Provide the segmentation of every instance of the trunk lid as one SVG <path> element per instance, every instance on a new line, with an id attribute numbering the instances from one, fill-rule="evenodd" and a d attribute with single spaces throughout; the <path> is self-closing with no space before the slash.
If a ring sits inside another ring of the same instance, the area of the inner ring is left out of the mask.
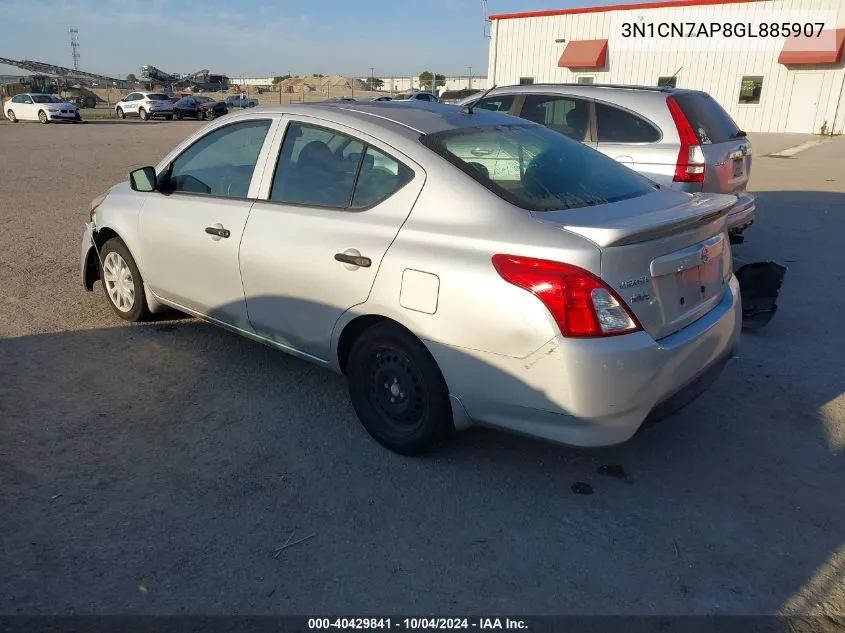
<path id="1" fill-rule="evenodd" d="M 731 255 L 726 230 L 726 216 L 736 197 L 717 194 L 689 194 L 668 190 L 661 190 L 648 195 L 611 204 L 568 210 L 533 213 L 537 219 L 579 235 L 595 243 L 601 251 L 601 277 L 626 303 L 648 334 L 656 340 L 672 334 L 706 314 L 720 302 L 732 273 Z"/>
<path id="2" fill-rule="evenodd" d="M 706 165 L 702 191 L 726 193 L 740 193 L 745 192 L 750 175 L 752 159 L 751 143 L 730 116 L 715 99 L 705 92 L 680 92 L 673 95 L 698 137 Z"/>

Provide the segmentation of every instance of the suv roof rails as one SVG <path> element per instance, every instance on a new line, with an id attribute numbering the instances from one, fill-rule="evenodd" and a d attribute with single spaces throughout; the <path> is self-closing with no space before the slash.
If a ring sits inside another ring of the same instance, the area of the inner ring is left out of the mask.
<path id="1" fill-rule="evenodd" d="M 640 85 L 618 84 L 601 84 L 597 83 L 589 84 L 584 84 L 569 82 L 561 82 L 557 83 L 546 83 L 530 84 L 528 85 L 542 87 L 547 86 L 551 87 L 555 86 L 580 87 L 614 88 L 618 89 L 639 90 L 659 92 L 671 92 L 678 89 L 670 86 L 650 86 Z M 522 86 L 526 84 L 513 84 L 509 87 Z M 501 89 L 506 86 L 500 86 Z"/>

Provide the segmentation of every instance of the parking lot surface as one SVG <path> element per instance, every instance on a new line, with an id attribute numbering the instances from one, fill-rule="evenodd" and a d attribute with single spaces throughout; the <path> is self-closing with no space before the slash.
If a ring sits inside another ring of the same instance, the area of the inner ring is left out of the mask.
<path id="1" fill-rule="evenodd" d="M 341 377 L 188 317 L 129 327 L 111 314 L 100 289 L 86 294 L 79 282 L 79 241 L 91 200 L 136 167 L 152 164 L 199 125 L 191 122 L 108 122 L 72 126 L 0 124 L 0 541 L 0 613 L 158 613 L 675 614 L 845 613 L 845 382 L 842 316 L 845 312 L 845 139 L 836 139 L 785 160 L 756 155 L 750 189 L 759 193 L 758 219 L 734 254 L 746 260 L 775 259 L 790 267 L 777 316 L 764 330 L 743 336 L 741 351 L 714 387 L 680 414 L 612 449 L 578 450 L 479 429 L 464 433 L 436 455 L 412 460 L 389 453 L 371 440 L 356 420 Z M 790 139 L 759 137 L 760 145 L 782 150 Z M 593 495 L 573 494 L 577 482 L 591 484 Z"/>

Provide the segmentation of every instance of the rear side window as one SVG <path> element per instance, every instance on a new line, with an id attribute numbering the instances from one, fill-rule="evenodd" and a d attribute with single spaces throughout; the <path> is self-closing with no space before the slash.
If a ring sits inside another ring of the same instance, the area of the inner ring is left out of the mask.
<path id="1" fill-rule="evenodd" d="M 692 126 L 702 144 L 714 144 L 726 142 L 736 137 L 739 128 L 727 112 L 710 96 L 705 93 L 676 93 L 674 97 Z"/>
<path id="2" fill-rule="evenodd" d="M 577 208 L 613 202 L 645 195 L 655 190 L 655 185 L 638 174 L 596 151 L 542 126 L 522 124 L 464 128 L 422 136 L 421 142 L 503 199 L 522 208 L 539 211 Z"/>
<path id="3" fill-rule="evenodd" d="M 520 117 L 545 126 L 574 140 L 583 141 L 586 135 L 589 123 L 589 106 L 587 101 L 567 96 L 527 95 L 520 113 Z"/>
<path id="4" fill-rule="evenodd" d="M 333 130 L 297 123 L 290 123 L 282 146 L 269 199 L 278 202 L 320 207 L 361 209 L 372 206 L 388 198 L 412 178 L 413 172 L 397 160 L 348 135 Z"/>
<path id="5" fill-rule="evenodd" d="M 660 131 L 650 123 L 640 117 L 621 109 L 606 104 L 596 103 L 596 119 L 598 142 L 613 143 L 646 143 L 657 142 L 661 137 Z"/>
<path id="6" fill-rule="evenodd" d="M 475 107 L 483 109 L 501 112 L 508 112 L 515 98 L 513 95 L 502 95 L 485 98 L 478 102 Z"/>

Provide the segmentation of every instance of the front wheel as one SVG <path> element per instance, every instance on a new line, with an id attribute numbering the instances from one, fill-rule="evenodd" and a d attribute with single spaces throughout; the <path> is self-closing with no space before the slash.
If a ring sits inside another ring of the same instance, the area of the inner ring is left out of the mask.
<path id="1" fill-rule="evenodd" d="M 7 112 L 7 117 L 10 122 L 14 123 L 18 122 L 15 114 L 10 108 Z"/>
<path id="2" fill-rule="evenodd" d="M 144 121 L 148 121 L 150 118 L 150 116 L 145 109 L 141 108 L 139 111 L 139 115 L 141 120 Z"/>
<path id="3" fill-rule="evenodd" d="M 116 113 L 119 119 L 124 119 L 126 118 L 126 114 L 122 108 L 119 107 L 116 109 Z"/>
<path id="4" fill-rule="evenodd" d="M 101 272 L 102 283 L 104 291 L 110 305 L 117 316 L 124 320 L 134 322 L 143 320 L 149 314 L 146 302 L 142 277 L 134 260 L 121 238 L 114 237 L 105 242 L 100 250 Z"/>
<path id="5" fill-rule="evenodd" d="M 38 115 L 39 121 L 43 124 L 48 124 L 49 120 L 47 115 L 45 111 L 41 110 Z"/>
<path id="6" fill-rule="evenodd" d="M 431 450 L 454 428 L 450 399 L 445 381 L 434 359 L 422 343 L 408 331 L 395 324 L 384 323 L 373 326 L 360 335 L 353 345 L 346 368 L 347 378 L 352 403 L 362 424 L 374 439 L 390 450 L 403 455 L 416 455 Z"/>
<path id="7" fill-rule="evenodd" d="M 182 115 L 181 111 L 176 111 L 175 114 L 175 118 L 178 120 L 182 120 Z"/>

